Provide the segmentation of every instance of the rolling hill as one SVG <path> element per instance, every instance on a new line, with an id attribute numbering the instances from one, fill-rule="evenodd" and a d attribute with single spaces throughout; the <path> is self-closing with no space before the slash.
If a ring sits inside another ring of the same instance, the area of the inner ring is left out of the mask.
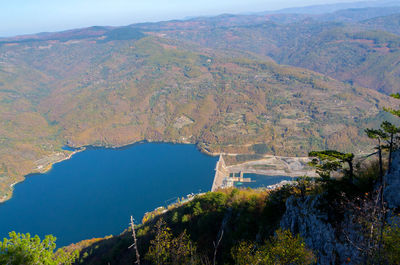
<path id="1" fill-rule="evenodd" d="M 108 146 L 120 146 L 143 140 L 197 143 L 200 148 L 213 152 L 253 153 L 252 144 L 268 143 L 268 153 L 286 155 L 305 155 L 310 149 L 333 148 L 350 151 L 364 150 L 370 143 L 363 135 L 363 127 L 382 119 L 382 106 L 396 106 L 392 99 L 373 90 L 343 83 L 326 76 L 305 69 L 279 65 L 266 57 L 256 58 L 255 54 L 227 50 L 223 52 L 189 42 L 162 37 L 162 32 L 155 33 L 132 27 L 116 28 L 102 28 L 98 27 L 12 40 L 3 40 L 0 49 L 0 173 L 1 197 L 8 198 L 11 193 L 10 184 L 21 181 L 27 173 L 44 171 L 53 163 L 67 157 L 71 152 L 61 148 L 66 144 L 78 147 L 87 145 Z"/>
<path id="2" fill-rule="evenodd" d="M 272 58 L 278 63 L 301 67 L 322 73 L 339 80 L 370 88 L 388 94 L 398 92 L 400 88 L 400 36 L 385 31 L 370 30 L 366 28 L 365 24 L 348 24 L 341 22 L 324 22 L 311 17 L 298 21 L 282 24 L 273 21 L 284 20 L 283 18 L 278 19 L 269 15 L 261 16 L 236 16 L 232 15 L 212 18 L 201 18 L 188 21 L 176 21 L 153 24 L 137 25 L 142 29 L 168 38 L 188 41 L 221 51 L 232 50 L 246 53 L 250 52 L 260 56 Z M 291 14 L 287 20 L 295 19 Z M 381 23 L 381 28 L 389 27 Z"/>
<path id="3" fill-rule="evenodd" d="M 369 29 L 386 31 L 397 35 L 400 35 L 400 14 L 396 13 L 398 14 L 394 14 L 386 16 L 382 16 L 369 19 L 360 22 L 361 25 Z"/>

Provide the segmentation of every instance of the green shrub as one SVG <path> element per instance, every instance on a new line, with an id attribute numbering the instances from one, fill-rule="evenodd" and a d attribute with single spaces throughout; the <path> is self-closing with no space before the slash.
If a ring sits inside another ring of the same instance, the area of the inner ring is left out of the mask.
<path id="1" fill-rule="evenodd" d="M 62 264 L 65 265 L 72 264 L 78 257 L 78 253 L 74 252 L 70 254 L 61 250 L 54 252 L 56 245 L 55 243 L 56 239 L 53 235 L 47 235 L 42 242 L 37 235 L 33 237 L 28 233 L 24 234 L 17 233 L 13 231 L 9 233 L 9 238 L 4 238 L 3 242 L 0 242 L 0 264 L 19 265 L 23 264 L 28 265 L 40 264 L 45 265 L 58 265 Z"/>
<path id="2" fill-rule="evenodd" d="M 254 243 L 242 242 L 231 250 L 231 253 L 236 264 L 239 265 L 257 264 L 264 265 L 287 265 L 292 264 L 301 265 L 314 264 L 316 261 L 314 254 L 306 247 L 303 239 L 299 235 L 293 236 L 289 230 L 278 229 L 273 237 L 262 246 L 258 246 Z"/>

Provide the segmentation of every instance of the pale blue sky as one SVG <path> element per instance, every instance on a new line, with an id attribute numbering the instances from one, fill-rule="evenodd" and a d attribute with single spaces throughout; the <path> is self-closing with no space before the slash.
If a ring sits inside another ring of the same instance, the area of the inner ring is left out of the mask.
<path id="1" fill-rule="evenodd" d="M 1 5 L 0 22 L 0 36 L 9 36 L 49 31 L 55 31 L 97 25 L 126 25 L 139 22 L 155 21 L 184 18 L 189 16 L 212 15 L 224 13 L 233 13 L 254 12 L 277 9 L 296 6 L 303 6 L 326 3 L 355 2 L 355 0 L 140 0 L 29 0 L 0 0 Z"/>

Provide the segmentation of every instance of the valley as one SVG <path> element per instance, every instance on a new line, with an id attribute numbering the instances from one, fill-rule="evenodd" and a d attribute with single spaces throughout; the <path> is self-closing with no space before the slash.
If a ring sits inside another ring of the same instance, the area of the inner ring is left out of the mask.
<path id="1" fill-rule="evenodd" d="M 10 230 L 37 234 L 43 236 L 50 233 L 57 237 L 57 246 L 62 247 L 86 238 L 103 237 L 112 234 L 117 235 L 125 228 L 127 216 L 133 215 L 136 220 L 141 220 L 145 213 L 158 207 L 169 205 L 191 193 L 205 192 L 211 189 L 216 158 L 201 154 L 194 145 L 183 145 L 148 143 L 142 143 L 118 149 L 100 148 L 89 148 L 76 154 L 70 159 L 54 165 L 52 170 L 43 174 L 36 174 L 28 176 L 25 182 L 15 185 L 15 196 L 0 206 L 0 238 L 5 238 Z M 197 170 L 193 175 L 192 170 Z"/>
<path id="2" fill-rule="evenodd" d="M 100 0 L 94 4 L 80 7 L 73 1 L 58 10 L 52 9 L 61 3 L 44 0 L 35 7 L 19 3 L 29 12 L 39 7 L 44 20 L 48 14 L 41 7 L 48 7 L 52 16 L 72 12 L 65 21 L 79 21 L 78 13 L 85 14 L 85 22 L 74 29 L 0 38 L 0 240 L 0 264 L 105 264 L 186 264 L 308 264 L 397 264 L 400 259 L 400 197 L 398 191 L 400 187 L 400 0 L 387 0 L 328 4 L 263 11 L 260 2 L 252 12 L 232 7 L 236 1 L 228 1 L 236 14 L 218 12 L 212 15 L 192 16 L 174 2 L 164 6 L 186 14 L 185 18 L 171 20 L 171 11 L 162 10 L 156 21 L 117 26 L 88 22 L 99 18 L 96 9 L 109 15 L 114 12 L 122 22 L 132 16 L 132 0 L 117 9 L 125 0 L 107 3 Z M 40 28 L 67 29 L 58 17 Z M 150 13 L 156 12 L 157 0 L 148 0 L 153 3 Z M 139 15 L 128 22 L 141 21 Z M 39 19 L 31 19 L 32 27 Z"/>
<path id="3" fill-rule="evenodd" d="M 93 29 L 96 34 L 62 39 L 57 35 L 50 35 L 48 40 L 25 40 L 3 43 L 0 47 L 1 60 L 0 109 L 1 130 L 0 151 L 1 164 L 0 169 L 1 198 L 9 198 L 11 194 L 10 184 L 23 180 L 23 176 L 33 172 L 39 172 L 35 163 L 46 157 L 57 155 L 67 157 L 72 153 L 61 148 L 66 144 L 76 147 L 91 145 L 112 147 L 122 146 L 145 140 L 197 144 L 200 149 L 206 149 L 214 153 L 229 152 L 245 154 L 256 154 L 253 145 L 265 143 L 267 147 L 260 152 L 276 155 L 302 156 L 312 149 L 332 148 L 356 151 L 364 150 L 370 143 L 361 128 L 376 123 L 387 114 L 382 111 L 382 107 L 396 107 L 395 100 L 374 90 L 341 82 L 324 75 L 301 68 L 279 65 L 272 61 L 246 58 L 240 53 L 230 57 L 229 50 L 223 53 L 179 40 L 173 40 L 140 33 L 135 29 L 123 29 L 128 37 L 121 39 L 118 34 L 119 29 L 108 31 Z"/>

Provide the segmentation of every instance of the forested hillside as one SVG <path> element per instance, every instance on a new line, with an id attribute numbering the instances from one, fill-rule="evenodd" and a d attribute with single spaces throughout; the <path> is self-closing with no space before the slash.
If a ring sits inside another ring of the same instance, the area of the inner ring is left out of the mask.
<path id="1" fill-rule="evenodd" d="M 377 17 L 362 21 L 361 24 L 366 27 L 370 29 L 377 30 L 381 30 L 389 32 L 398 35 L 400 35 L 400 14 L 397 13 L 392 15 Z"/>
<path id="2" fill-rule="evenodd" d="M 400 153 L 394 155 L 392 173 L 385 176 L 385 217 L 383 217 L 380 200 L 381 193 L 378 163 L 373 162 L 366 164 L 355 172 L 352 183 L 345 177 L 340 180 L 329 178 L 314 180 L 307 178 L 300 178 L 296 182 L 274 190 L 228 189 L 196 196 L 191 201 L 179 203 L 155 210 L 144 217 L 141 224 L 134 226 L 135 235 L 131 227 L 119 235 L 102 239 L 87 240 L 63 249 L 68 252 L 79 251 L 80 257 L 75 264 L 127 264 L 137 261 L 136 246 L 140 257 L 141 264 L 306 264 L 364 264 L 365 260 L 369 264 L 398 264 L 400 231 L 397 218 L 399 203 L 399 196 L 391 191 L 398 188 Z"/>
<path id="3" fill-rule="evenodd" d="M 0 203 L 12 197 L 13 186 L 31 173 L 46 172 L 54 164 L 89 146 L 118 147 L 141 141 L 192 143 L 208 154 L 227 153 L 227 162 L 243 161 L 267 154 L 284 156 L 298 170 L 298 164 L 291 156 L 309 156 L 307 167 L 313 167 L 319 176 L 315 178 L 305 176 L 286 184 L 281 183 L 270 189 L 237 189 L 232 187 L 190 196 L 175 203 L 147 213 L 141 221 L 132 222 L 120 235 L 86 240 L 56 251 L 55 238 L 47 235 L 42 242 L 38 237 L 11 232 L 8 239 L 0 240 L 0 264 L 15 264 L 158 264 L 399 264 L 400 160 L 399 143 L 400 55 L 399 6 L 391 6 L 396 1 L 385 1 L 381 6 L 377 4 L 360 9 L 337 10 L 339 5 L 326 6 L 323 12 L 317 7 L 240 15 L 225 15 L 129 25 L 122 27 L 99 26 L 59 32 L 0 38 Z M 233 181 L 228 171 L 223 181 Z M 260 167 L 274 167 L 267 162 Z"/>
<path id="4" fill-rule="evenodd" d="M 0 197 L 3 201 L 11 195 L 10 185 L 21 180 L 28 173 L 45 171 L 55 162 L 65 159 L 71 152 L 61 148 L 66 144 L 78 147 L 87 145 L 120 146 L 143 140 L 195 143 L 204 150 L 215 152 L 253 153 L 252 144 L 268 143 L 268 153 L 293 156 L 304 155 L 308 150 L 318 148 L 340 148 L 350 151 L 362 152 L 368 148 L 370 141 L 362 135 L 362 128 L 371 123 L 377 124 L 383 118 L 382 107 L 391 107 L 395 103 L 386 95 L 399 89 L 400 36 L 382 31 L 370 31 L 361 26 L 332 22 L 322 22 L 315 18 L 302 15 L 225 15 L 208 18 L 196 18 L 188 20 L 137 24 L 126 27 L 97 27 L 0 39 L 0 187 Z M 302 23 L 292 22 L 300 18 Z"/>
<path id="5" fill-rule="evenodd" d="M 312 148 L 339 147 L 356 150 L 366 147 L 368 143 L 367 139 L 356 142 L 352 140 L 360 135 L 360 128 L 380 116 L 380 108 L 394 104 L 388 97 L 371 90 L 342 83 L 328 77 L 302 69 L 277 65 L 270 61 L 236 57 L 230 58 L 223 54 L 197 46 L 152 36 L 145 36 L 134 31 L 131 40 L 115 40 L 117 35 L 65 41 L 34 41 L 2 45 L 1 84 L 1 119 L 3 123 L 0 155 L 2 163 L 2 189 L 42 164 L 40 159 L 58 152 L 69 153 L 60 149 L 65 144 L 79 146 L 90 145 L 119 146 L 142 140 L 202 143 L 212 152 L 227 151 L 250 152 L 241 145 L 268 142 L 269 152 L 275 154 L 298 155 L 304 154 Z M 337 144 L 337 138 L 344 139 L 343 143 Z"/>
<path id="6" fill-rule="evenodd" d="M 333 21 L 325 22 L 314 16 L 304 17 L 291 23 L 279 23 L 280 20 L 270 15 L 263 16 L 231 16 L 212 19 L 205 18 L 196 20 L 155 25 L 143 26 L 144 29 L 153 30 L 159 28 L 158 34 L 165 34 L 169 38 L 186 40 L 216 49 L 224 50 L 231 49 L 244 52 L 251 52 L 261 56 L 273 58 L 276 62 L 305 68 L 322 73 L 339 80 L 374 89 L 387 94 L 394 93 L 399 90 L 400 37 L 391 33 L 396 33 L 396 15 L 368 20 L 358 23 L 350 23 L 336 22 L 332 16 Z M 293 19 L 292 15 L 284 16 Z"/>

